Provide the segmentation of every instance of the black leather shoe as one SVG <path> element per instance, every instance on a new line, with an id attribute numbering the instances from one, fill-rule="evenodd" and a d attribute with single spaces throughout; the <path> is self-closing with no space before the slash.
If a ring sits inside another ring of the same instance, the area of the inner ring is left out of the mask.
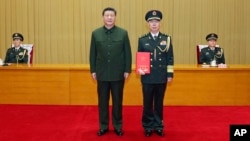
<path id="1" fill-rule="evenodd" d="M 145 130 L 145 135 L 146 137 L 150 137 L 152 134 L 152 130 Z"/>
<path id="2" fill-rule="evenodd" d="M 156 134 L 160 136 L 164 136 L 164 134 L 163 130 L 159 129 L 160 130 L 155 130 Z"/>
<path id="3" fill-rule="evenodd" d="M 117 136 L 123 136 L 124 133 L 123 132 L 121 129 L 115 129 L 114 131 Z"/>
<path id="4" fill-rule="evenodd" d="M 101 129 L 97 132 L 97 136 L 101 136 L 107 133 L 108 131 L 108 129 Z"/>

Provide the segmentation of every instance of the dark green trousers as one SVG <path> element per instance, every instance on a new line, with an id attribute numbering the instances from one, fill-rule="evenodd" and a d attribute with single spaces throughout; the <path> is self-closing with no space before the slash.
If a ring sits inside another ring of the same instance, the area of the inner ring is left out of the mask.
<path id="1" fill-rule="evenodd" d="M 117 130 L 122 128 L 122 108 L 123 96 L 124 80 L 114 81 L 99 81 L 98 79 L 97 84 L 98 97 L 99 117 L 99 123 L 100 129 L 108 129 L 109 127 L 109 103 L 110 95 L 111 93 L 112 101 L 112 124 L 115 129 L 117 129 Z"/>
<path id="2" fill-rule="evenodd" d="M 163 129 L 164 125 L 163 124 L 163 104 L 166 87 L 166 83 L 162 84 L 144 84 L 142 85 L 143 95 L 143 107 L 142 124 L 144 129 L 147 130 L 156 130 Z"/>

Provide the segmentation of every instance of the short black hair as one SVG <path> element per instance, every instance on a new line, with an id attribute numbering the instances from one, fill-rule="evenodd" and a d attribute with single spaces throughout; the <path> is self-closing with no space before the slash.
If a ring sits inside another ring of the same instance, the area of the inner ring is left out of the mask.
<path id="1" fill-rule="evenodd" d="M 115 9 L 111 7 L 108 7 L 104 9 L 102 13 L 102 16 L 104 16 L 104 13 L 107 11 L 113 11 L 115 14 L 116 16 L 116 12 L 117 13 Z"/>

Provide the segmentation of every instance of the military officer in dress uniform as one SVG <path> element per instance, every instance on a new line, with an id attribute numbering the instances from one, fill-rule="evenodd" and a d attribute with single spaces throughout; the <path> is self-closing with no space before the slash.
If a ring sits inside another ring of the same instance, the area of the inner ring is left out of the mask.
<path id="1" fill-rule="evenodd" d="M 173 69 L 174 61 L 173 48 L 171 38 L 169 35 L 160 32 L 160 24 L 162 17 L 162 13 L 157 10 L 151 10 L 146 13 L 145 19 L 148 23 L 149 28 L 150 32 L 143 36 L 139 38 L 138 43 L 138 52 L 150 52 L 150 74 L 146 74 L 140 70 L 143 95 L 143 108 L 142 121 L 142 125 L 144 129 L 145 136 L 149 137 L 154 132 L 160 136 L 164 136 L 163 127 L 164 129 L 163 118 L 163 104 L 165 92 L 167 85 L 167 83 L 172 81 L 173 77 L 174 70 Z"/>
<path id="2" fill-rule="evenodd" d="M 201 48 L 200 59 L 200 63 L 203 64 L 210 64 L 212 60 L 216 61 L 216 64 L 225 64 L 224 51 L 222 48 L 218 47 L 216 47 L 216 42 L 218 38 L 218 35 L 214 33 L 211 33 L 206 36 L 207 43 L 208 41 L 208 47 L 206 47 L 202 49 Z"/>
<path id="3" fill-rule="evenodd" d="M 14 47 L 11 47 L 7 50 L 6 55 L 4 62 L 4 63 L 8 64 L 6 63 L 27 63 L 28 61 L 28 53 L 27 49 L 22 48 L 21 45 L 21 44 L 24 39 L 22 34 L 18 33 L 14 33 L 12 36 L 13 42 Z"/>
<path id="4" fill-rule="evenodd" d="M 123 94 L 124 82 L 128 77 L 131 72 L 132 57 L 130 43 L 127 31 L 115 25 L 116 13 L 116 9 L 109 7 L 104 9 L 102 14 L 103 16 L 104 26 L 98 28 L 92 32 L 91 42 L 90 49 L 90 69 L 93 80 L 97 80 L 98 101 L 99 113 L 99 124 L 100 128 L 96 135 L 101 136 L 108 132 L 109 128 L 109 106 L 110 92 L 112 97 L 112 124 L 114 128 L 116 135 L 121 136 L 123 135 L 122 127 L 123 123 L 122 116 L 122 108 Z"/>

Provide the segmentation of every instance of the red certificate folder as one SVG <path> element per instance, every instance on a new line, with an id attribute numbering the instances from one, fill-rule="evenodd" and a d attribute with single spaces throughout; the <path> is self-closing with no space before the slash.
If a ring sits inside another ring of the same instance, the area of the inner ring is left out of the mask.
<path id="1" fill-rule="evenodd" d="M 150 53 L 148 52 L 137 52 L 136 55 L 136 73 L 139 73 L 139 69 L 143 70 L 146 74 L 149 74 L 150 72 Z"/>

